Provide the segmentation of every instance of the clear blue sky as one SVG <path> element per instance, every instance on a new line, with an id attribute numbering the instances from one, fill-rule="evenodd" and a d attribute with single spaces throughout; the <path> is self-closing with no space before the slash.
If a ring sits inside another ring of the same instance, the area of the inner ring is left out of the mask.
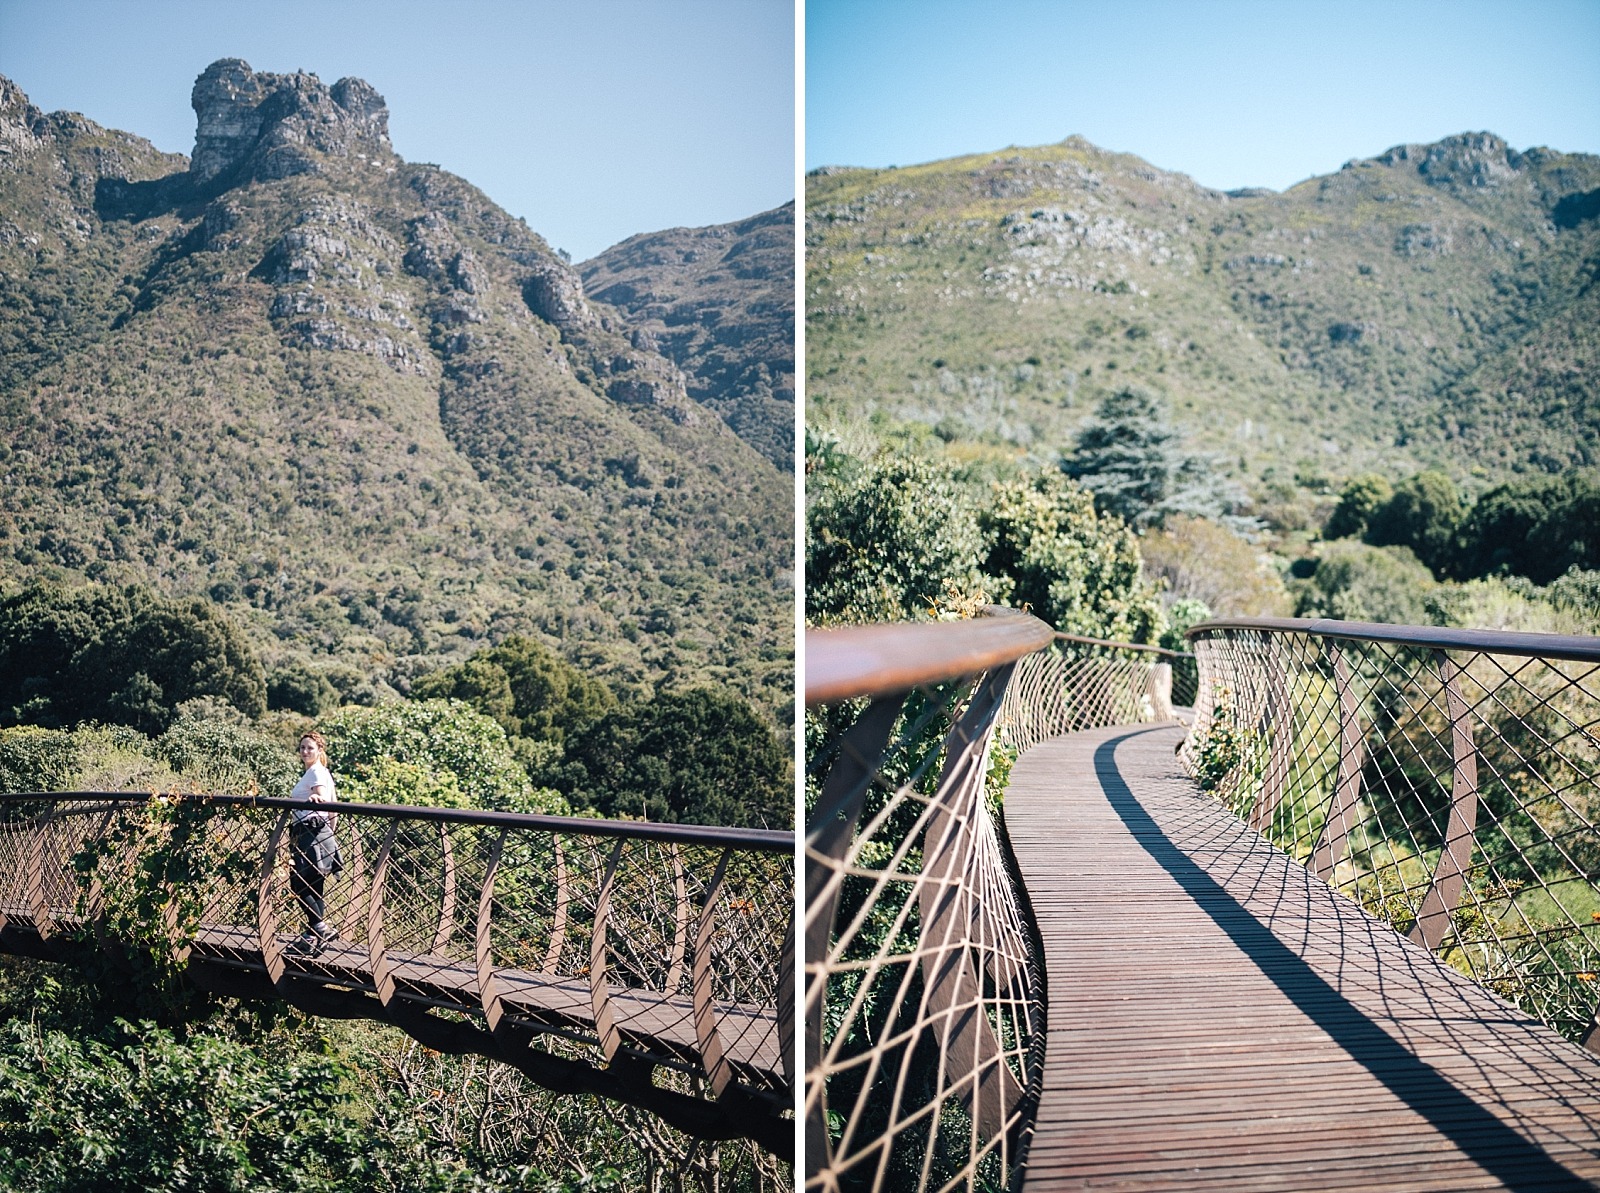
<path id="1" fill-rule="evenodd" d="M 191 0 L 0 0 L 0 69 L 46 111 L 75 110 L 102 124 L 143 135 L 165 150 L 191 152 L 195 126 L 188 100 L 195 76 L 218 57 L 241 57 L 261 72 L 311 71 L 330 84 L 345 75 L 365 78 L 387 98 L 393 147 L 408 160 L 434 162 L 476 184 L 501 205 L 580 261 L 637 232 L 734 221 L 794 198 L 794 6 L 791 0 Z"/>
<path id="2" fill-rule="evenodd" d="M 1007 0 L 806 0 L 806 165 L 905 165 L 1005 147 L 1050 144 L 1077 133 L 1103 148 L 1137 154 L 1158 167 L 1183 172 L 1216 189 L 1263 185 L 1277 190 L 1400 143 L 1433 141 L 1462 131 L 1492 130 L 1519 149 L 1541 144 L 1567 152 L 1600 153 L 1600 0 Z"/>

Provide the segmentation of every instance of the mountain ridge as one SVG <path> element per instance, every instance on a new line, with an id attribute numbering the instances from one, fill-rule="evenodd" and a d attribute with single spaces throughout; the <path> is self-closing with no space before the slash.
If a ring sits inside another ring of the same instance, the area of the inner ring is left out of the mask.
<path id="1" fill-rule="evenodd" d="M 1351 471 L 1446 467 L 1479 486 L 1515 473 L 1600 464 L 1600 413 L 1594 398 L 1593 272 L 1600 242 L 1585 205 L 1600 187 L 1600 156 L 1512 149 L 1491 133 L 1467 133 L 1427 146 L 1402 145 L 1281 191 L 1230 195 L 1073 136 L 1055 145 L 972 154 L 907 168 L 814 170 L 807 178 L 808 408 L 820 426 L 879 416 L 932 428 L 954 444 L 1047 456 L 1065 450 L 1099 398 L 1130 382 L 1158 390 L 1193 443 L 1219 454 L 1269 502 L 1271 488 L 1321 491 Z M 1539 341 L 1540 328 L 1570 327 L 1558 344 Z M 1514 397 L 1494 394 L 1521 361 Z"/>
<path id="2" fill-rule="evenodd" d="M 0 395 L 6 414 L 0 466 L 14 495 L 0 524 L 0 580 L 92 579 L 210 595 L 247 623 L 272 663 L 301 654 L 369 694 L 511 632 L 539 632 L 618 684 L 726 682 L 778 713 L 791 697 L 790 482 L 685 390 L 683 371 L 637 336 L 622 312 L 586 297 L 580 276 L 537 235 L 462 179 L 392 153 L 382 97 L 361 80 L 256 72 L 239 59 L 222 59 L 196 80 L 197 152 L 190 159 L 70 114 L 41 114 L 12 82 L 0 82 Z"/>

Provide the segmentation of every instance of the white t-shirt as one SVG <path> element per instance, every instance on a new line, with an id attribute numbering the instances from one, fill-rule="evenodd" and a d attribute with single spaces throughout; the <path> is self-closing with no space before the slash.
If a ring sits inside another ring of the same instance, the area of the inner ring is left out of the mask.
<path id="1" fill-rule="evenodd" d="M 328 802 L 337 799 L 336 788 L 330 772 L 327 767 L 320 763 L 314 763 L 304 773 L 290 794 L 292 799 L 307 799 L 318 802 Z M 295 809 L 290 816 L 293 821 L 299 822 L 319 814 L 307 809 Z"/>

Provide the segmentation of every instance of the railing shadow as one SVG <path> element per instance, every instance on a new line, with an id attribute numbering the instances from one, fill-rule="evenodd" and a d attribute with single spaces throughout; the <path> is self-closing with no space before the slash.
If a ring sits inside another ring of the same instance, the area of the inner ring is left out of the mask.
<path id="1" fill-rule="evenodd" d="M 1375 994 L 1384 1005 L 1403 996 L 1423 999 L 1441 1031 L 1430 1039 L 1444 1041 L 1464 1053 L 1466 1042 L 1451 1031 L 1452 1010 L 1433 1003 L 1423 981 L 1391 981 L 1382 966 L 1368 972 L 1351 966 L 1333 983 L 1275 933 L 1272 919 L 1302 920 L 1310 930 L 1309 885 L 1296 892 L 1287 884 L 1268 894 L 1277 912 L 1264 923 L 1225 885 L 1194 860 L 1198 842 L 1176 842 L 1145 807 L 1124 778 L 1115 757 L 1118 746 L 1138 735 L 1131 732 L 1108 740 L 1095 750 L 1095 773 L 1112 808 L 1142 848 L 1288 999 L 1398 1099 L 1458 1146 L 1460 1151 L 1511 1189 L 1589 1188 L 1593 1187 L 1469 1095 L 1400 1040 L 1379 1026 L 1342 992 L 1345 976 L 1376 981 Z M 1343 958 L 1371 953 L 1374 934 L 1366 941 L 1345 939 L 1348 924 L 1363 934 L 1393 933 L 1349 903 L 1349 916 L 1336 919 L 1341 939 L 1325 945 Z M 1559 1059 L 1554 1039 L 1539 1031 L 1523 1029 L 1519 1043 L 1543 1048 Z M 1417 949 L 1402 949 L 1409 967 L 1427 966 L 1437 982 L 1438 965 Z M 1197 793 L 1197 820 L 1214 820 L 1214 805 Z M 1474 1058 L 1487 1087 L 1494 1088 L 1496 1074 L 1490 1064 Z M 1507 1008 L 1507 1029 L 1528 1028 L 1531 1022 Z M 1400 1014 L 1395 1018 L 1414 1023 L 1412 1015 Z M 1592 1149 L 1593 1137 L 1578 1142 Z"/>

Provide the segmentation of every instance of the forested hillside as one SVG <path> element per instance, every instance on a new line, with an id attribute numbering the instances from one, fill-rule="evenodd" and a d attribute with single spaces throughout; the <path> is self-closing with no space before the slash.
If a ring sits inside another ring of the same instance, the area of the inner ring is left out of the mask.
<path id="1" fill-rule="evenodd" d="M 197 145 L 189 160 L 70 113 L 41 114 L 13 84 L 0 80 L 0 462 L 8 496 L 0 513 L 0 581 L 142 583 L 170 596 L 207 596 L 247 629 L 272 677 L 310 667 L 348 698 L 370 699 L 510 633 L 536 634 L 618 686 L 730 685 L 784 721 L 792 686 L 792 479 L 686 392 L 683 373 L 619 312 L 585 296 L 580 276 L 536 234 L 462 179 L 392 152 L 383 98 L 361 80 L 258 73 L 236 59 L 210 66 L 194 85 Z M 724 338 L 725 371 L 741 373 Z"/>
<path id="2" fill-rule="evenodd" d="M 1468 133 L 1430 145 L 1405 145 L 1286 190 L 1222 193 L 1079 139 L 898 169 L 820 169 L 807 180 L 807 425 L 839 430 L 867 416 L 926 426 L 970 456 L 988 450 L 1052 458 L 1070 451 L 1074 436 L 1103 399 L 1132 383 L 1157 395 L 1193 448 L 1212 451 L 1262 504 L 1310 506 L 1353 474 L 1377 470 L 1398 478 L 1431 466 L 1444 469 L 1469 491 L 1522 474 L 1600 465 L 1600 288 L 1600 158 L 1540 148 L 1519 152 L 1489 133 Z"/>
<path id="3" fill-rule="evenodd" d="M 632 237 L 579 267 L 589 294 L 624 311 L 633 326 L 641 329 L 686 372 L 689 395 L 717 410 L 740 436 L 780 467 L 792 472 L 795 404 L 794 207 L 792 203 L 737 223 L 692 229 L 682 228 Z"/>

